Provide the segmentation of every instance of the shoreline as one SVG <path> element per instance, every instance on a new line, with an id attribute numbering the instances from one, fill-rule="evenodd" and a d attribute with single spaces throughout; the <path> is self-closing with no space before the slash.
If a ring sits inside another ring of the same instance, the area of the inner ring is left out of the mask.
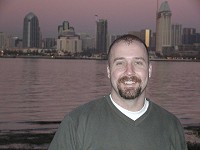
<path id="1" fill-rule="evenodd" d="M 38 55 L 28 56 L 21 56 L 12 55 L 8 56 L 0 56 L 0 58 L 21 58 L 28 59 L 26 58 L 33 59 L 75 59 L 90 60 L 107 60 L 107 58 L 105 57 L 90 57 L 74 56 L 42 56 Z M 161 61 L 176 62 L 200 62 L 200 59 L 174 59 L 158 58 L 150 58 L 150 61 Z"/>

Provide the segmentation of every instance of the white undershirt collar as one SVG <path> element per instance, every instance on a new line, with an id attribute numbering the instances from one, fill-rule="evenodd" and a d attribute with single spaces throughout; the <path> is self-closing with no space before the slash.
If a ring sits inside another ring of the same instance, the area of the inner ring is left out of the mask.
<path id="1" fill-rule="evenodd" d="M 112 102 L 118 110 L 119 110 L 128 117 L 135 121 L 136 120 L 144 114 L 147 110 L 149 105 L 149 100 L 148 102 L 146 98 L 145 97 L 144 105 L 142 109 L 138 111 L 134 112 L 128 110 L 123 108 L 115 102 L 114 101 L 112 98 L 111 94 L 110 93 L 110 98 Z"/>

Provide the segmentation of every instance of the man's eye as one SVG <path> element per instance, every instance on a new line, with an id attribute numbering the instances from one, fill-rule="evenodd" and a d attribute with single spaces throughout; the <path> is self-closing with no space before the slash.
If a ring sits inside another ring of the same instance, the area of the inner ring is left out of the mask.
<path id="1" fill-rule="evenodd" d="M 139 61 L 136 61 L 135 64 L 139 65 L 143 65 L 143 62 Z"/>
<path id="2" fill-rule="evenodd" d="M 123 65 L 123 62 L 117 62 L 116 65 Z"/>

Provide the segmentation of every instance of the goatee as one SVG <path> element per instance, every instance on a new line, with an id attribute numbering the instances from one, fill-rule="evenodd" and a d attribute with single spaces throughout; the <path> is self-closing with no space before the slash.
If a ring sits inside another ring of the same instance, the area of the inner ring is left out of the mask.
<path id="1" fill-rule="evenodd" d="M 118 84 L 117 86 L 120 96 L 125 99 L 129 100 L 134 99 L 141 95 L 142 92 L 141 83 L 142 82 L 141 79 L 135 76 L 127 77 L 129 76 L 124 76 L 118 80 Z M 124 86 L 126 83 L 127 82 L 133 82 L 135 85 L 138 84 L 140 85 L 137 87 L 122 87 L 122 83 Z"/>

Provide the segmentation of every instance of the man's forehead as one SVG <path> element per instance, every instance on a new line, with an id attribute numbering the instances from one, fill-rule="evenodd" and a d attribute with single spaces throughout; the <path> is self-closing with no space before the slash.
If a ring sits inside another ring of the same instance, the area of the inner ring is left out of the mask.
<path id="1" fill-rule="evenodd" d="M 113 46 L 117 47 L 115 46 L 124 45 L 136 45 L 145 47 L 144 44 L 139 41 L 134 40 L 130 41 L 120 40 L 122 41 L 120 41 L 113 45 Z"/>
<path id="2" fill-rule="evenodd" d="M 129 41 L 129 43 L 124 41 L 125 42 L 121 41 L 119 42 L 114 45 L 113 46 L 111 50 L 111 53 L 116 54 L 116 52 L 119 53 L 124 53 L 122 52 L 131 53 L 129 54 L 133 53 L 138 54 L 136 53 L 140 54 L 144 54 L 142 53 L 146 54 L 146 47 L 141 43 L 137 41 L 134 41 L 130 43 Z"/>

